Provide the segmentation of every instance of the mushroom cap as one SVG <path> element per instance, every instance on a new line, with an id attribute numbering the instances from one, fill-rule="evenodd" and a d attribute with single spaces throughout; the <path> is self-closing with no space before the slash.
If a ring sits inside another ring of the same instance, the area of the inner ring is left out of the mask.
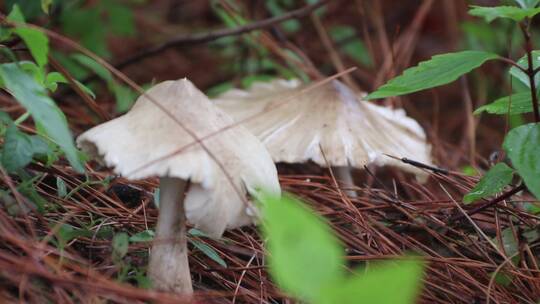
<path id="1" fill-rule="evenodd" d="M 310 160 L 324 167 L 328 164 L 332 166 L 351 166 L 359 169 L 368 164 L 396 166 L 415 174 L 419 180 L 424 180 L 427 176 L 426 172 L 385 155 L 409 158 L 427 164 L 431 164 L 430 145 L 426 143 L 426 134 L 416 121 L 406 116 L 404 110 L 379 106 L 363 100 L 342 83 L 335 80 L 301 93 L 307 86 L 302 84 L 297 80 L 285 80 L 279 79 L 270 82 L 253 84 L 248 90 L 231 89 L 213 100 L 218 106 L 238 121 L 257 115 L 243 124 L 266 145 L 275 162 L 302 163 Z"/>
<path id="2" fill-rule="evenodd" d="M 257 210 L 247 198 L 247 192 L 252 196 L 258 196 L 260 189 L 277 196 L 281 193 L 276 169 L 271 157 L 261 142 L 242 126 L 230 128 L 205 140 L 204 145 L 221 164 L 232 180 L 230 180 L 212 157 L 198 144 L 192 144 L 195 140 L 176 122 L 148 99 L 149 95 L 186 127 L 196 134 L 199 139 L 234 123 L 233 119 L 217 107 L 186 78 L 175 81 L 165 81 L 154 86 L 138 99 L 132 109 L 126 114 L 90 129 L 78 137 L 77 142 L 81 149 L 113 169 L 117 173 L 129 179 L 142 179 L 155 176 L 164 177 L 173 177 L 191 181 L 191 185 L 184 201 L 187 220 L 197 228 L 214 237 L 219 237 L 224 230 L 253 223 L 257 218 Z M 193 145 L 169 157 L 164 157 L 182 149 L 189 144 Z M 241 192 L 244 197 L 240 197 L 234 187 Z"/>

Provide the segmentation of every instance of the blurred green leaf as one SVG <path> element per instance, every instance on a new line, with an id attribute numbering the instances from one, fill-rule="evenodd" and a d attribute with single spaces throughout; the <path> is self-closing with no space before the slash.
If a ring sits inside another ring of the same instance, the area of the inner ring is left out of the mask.
<path id="1" fill-rule="evenodd" d="M 65 183 L 62 178 L 58 177 L 56 178 L 57 192 L 57 193 L 59 197 L 64 198 L 67 196 L 67 187 Z"/>
<path id="2" fill-rule="evenodd" d="M 515 0 L 515 2 L 519 4 L 522 8 L 533 8 L 537 6 L 540 1 L 540 0 Z"/>
<path id="3" fill-rule="evenodd" d="M 94 6 L 89 8 L 73 8 L 62 13 L 60 20 L 65 33 L 72 37 L 78 38 L 81 44 L 85 47 L 99 55 L 105 57 L 109 57 L 109 52 L 107 48 L 106 41 L 107 26 L 101 18 L 101 10 Z"/>
<path id="4" fill-rule="evenodd" d="M 492 114 L 506 115 L 507 114 L 513 115 L 532 112 L 532 105 L 531 96 L 530 92 L 520 92 L 522 93 L 517 93 L 510 96 L 503 97 L 489 104 L 484 105 L 475 110 L 473 114 L 479 114 L 485 112 Z"/>
<path id="5" fill-rule="evenodd" d="M 491 7 L 472 6 L 468 13 L 473 16 L 482 17 L 489 23 L 498 18 L 505 18 L 514 20 L 515 22 L 519 22 L 526 18 L 531 18 L 540 13 L 540 8 L 522 8 L 514 6 L 503 6 Z"/>
<path id="6" fill-rule="evenodd" d="M 129 8 L 122 4 L 117 2 L 111 1 L 107 1 L 107 3 L 103 3 L 103 11 L 106 12 L 108 18 L 107 19 L 109 26 L 110 30 L 114 33 L 119 35 L 132 36 L 135 32 L 135 25 L 134 21 L 133 12 Z"/>
<path id="7" fill-rule="evenodd" d="M 491 276 L 494 276 L 494 282 L 501 286 L 507 287 L 511 284 L 512 280 L 512 276 L 506 273 L 500 272 L 496 272 L 498 273 L 492 273 Z"/>
<path id="8" fill-rule="evenodd" d="M 512 66 L 509 73 L 513 76 L 530 89 L 530 82 L 529 78 L 526 73 L 525 73 L 516 67 Z M 534 70 L 540 66 L 540 51 L 535 49 L 532 53 L 532 60 Z M 528 67 L 528 60 L 527 55 L 522 56 L 517 62 L 518 65 L 525 69 L 529 68 Z M 535 84 L 537 89 L 540 90 L 539 86 L 540 80 L 540 74 L 537 73 L 534 78 Z"/>
<path id="9" fill-rule="evenodd" d="M 113 238 L 111 246 L 112 246 L 112 257 L 116 264 L 117 263 L 122 259 L 124 258 L 128 251 L 129 247 L 129 237 L 127 233 L 121 232 L 116 234 Z"/>
<path id="10" fill-rule="evenodd" d="M 39 66 L 42 67 L 48 63 L 49 42 L 48 37 L 41 31 L 37 29 L 28 27 L 17 27 L 14 31 L 25 43 L 33 57 Z"/>
<path id="11" fill-rule="evenodd" d="M 463 75 L 482 65 L 485 61 L 496 59 L 500 56 L 492 53 L 481 51 L 463 51 L 461 52 L 451 53 L 433 56 L 431 60 L 422 62 L 417 66 L 405 70 L 402 75 L 392 79 L 372 93 L 367 96 L 368 99 L 375 99 L 403 95 L 443 85 L 454 81 Z"/>
<path id="12" fill-rule="evenodd" d="M 35 121 L 43 126 L 47 132 L 47 134 L 54 142 L 60 146 L 73 168 L 80 172 L 84 172 L 84 168 L 80 161 L 74 142 L 65 117 L 61 110 L 57 107 L 53 100 L 48 97 L 45 88 L 36 83 L 33 78 L 20 69 L 16 63 L 0 64 L 0 74 L 3 79 L 7 89 L 26 109 L 31 114 Z"/>
<path id="13" fill-rule="evenodd" d="M 194 247 L 198 249 L 211 259 L 216 262 L 223 267 L 227 267 L 226 263 L 213 248 L 206 244 L 198 240 L 194 240 L 190 239 L 189 241 Z"/>
<path id="14" fill-rule="evenodd" d="M 132 106 L 136 99 L 137 93 L 126 86 L 121 85 L 113 82 L 112 86 L 116 101 L 116 111 L 119 113 L 124 113 L 128 111 Z"/>
<path id="15" fill-rule="evenodd" d="M 37 0 L 5 0 L 5 7 L 9 9 L 14 7 L 15 5 L 18 7 L 18 11 L 20 12 L 19 16 L 25 16 L 27 21 L 35 18 L 42 14 L 43 14 L 41 6 L 41 2 Z M 11 19 L 11 21 L 25 22 L 20 20 L 15 20 Z"/>
<path id="16" fill-rule="evenodd" d="M 262 202 L 263 206 L 263 230 L 267 243 L 270 272 L 274 279 L 283 290 L 296 296 L 309 301 L 315 301 L 320 295 L 321 289 L 335 284 L 344 279 L 343 252 L 337 240 L 323 220 L 305 207 L 296 199 L 289 196 L 280 198 L 265 197 Z"/>
<path id="17" fill-rule="evenodd" d="M 7 0 L 6 6 L 12 8 L 7 18 L 8 21 L 19 23 L 25 23 L 25 20 L 23 12 L 22 12 L 20 7 L 17 3 L 11 4 L 10 5 L 10 0 Z M 17 1 L 13 1 L 11 2 L 15 2 Z"/>
<path id="18" fill-rule="evenodd" d="M 540 153 L 538 153 L 538 147 L 540 147 L 540 124 L 536 123 L 531 123 L 513 129 L 507 134 L 503 144 L 503 146 L 514 167 L 523 179 L 528 189 L 538 198 L 540 198 Z"/>
<path id="19" fill-rule="evenodd" d="M 5 169 L 9 172 L 14 172 L 28 165 L 31 161 L 34 153 L 32 143 L 29 136 L 17 130 L 16 125 L 12 124 L 7 130 L 5 135 L 3 148 L 2 151 L 2 163 Z"/>
<path id="20" fill-rule="evenodd" d="M 129 237 L 129 241 L 132 242 L 149 242 L 153 240 L 155 235 L 154 231 L 152 230 L 145 230 Z"/>
<path id="21" fill-rule="evenodd" d="M 334 26 L 329 29 L 329 33 L 336 45 L 340 45 L 341 50 L 347 55 L 357 62 L 363 65 L 368 66 L 372 66 L 373 63 L 370 55 L 362 40 L 356 37 L 356 32 L 354 28 L 349 26 Z"/>
<path id="22" fill-rule="evenodd" d="M 488 197 L 500 192 L 512 181 L 513 175 L 513 170 L 508 166 L 504 163 L 499 163 L 494 166 L 482 177 L 478 183 L 469 193 L 464 196 L 463 201 L 466 203 L 471 203 L 482 198 Z"/>
<path id="23" fill-rule="evenodd" d="M 85 55 L 78 53 L 74 54 L 73 53 L 70 57 L 79 63 L 93 72 L 98 76 L 107 82 L 109 82 L 113 81 L 113 78 L 111 72 L 103 66 L 93 59 Z"/>
<path id="24" fill-rule="evenodd" d="M 53 1 L 54 0 L 41 0 L 41 7 L 44 13 L 48 14 L 49 12 L 50 6 L 52 5 Z"/>
<path id="25" fill-rule="evenodd" d="M 423 263 L 419 261 L 389 261 L 376 264 L 366 272 L 357 274 L 348 280 L 325 290 L 321 294 L 321 300 L 315 303 L 333 304 L 337 303 L 342 304 L 371 303 L 384 304 L 393 304 L 397 303 L 410 304 L 416 303 L 417 297 L 421 289 L 422 281 Z"/>

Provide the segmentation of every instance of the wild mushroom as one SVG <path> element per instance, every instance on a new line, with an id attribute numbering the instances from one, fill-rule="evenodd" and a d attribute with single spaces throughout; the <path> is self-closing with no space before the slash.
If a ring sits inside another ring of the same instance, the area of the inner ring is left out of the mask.
<path id="1" fill-rule="evenodd" d="M 310 160 L 325 168 L 329 164 L 334 167 L 339 179 L 348 184 L 353 184 L 349 167 L 362 168 L 367 164 L 396 166 L 414 174 L 420 179 L 425 179 L 426 173 L 416 168 L 404 164 L 383 154 L 414 159 L 427 164 L 431 163 L 430 147 L 426 142 L 425 133 L 416 121 L 406 116 L 403 110 L 379 106 L 363 100 L 342 83 L 335 80 L 310 90 L 305 90 L 307 86 L 302 84 L 297 80 L 275 80 L 270 82 L 253 84 L 249 90 L 232 89 L 212 100 L 237 121 L 245 121 L 244 125 L 265 144 L 275 162 L 302 163 Z"/>
<path id="2" fill-rule="evenodd" d="M 257 211 L 246 196 L 257 196 L 260 189 L 279 196 L 280 190 L 276 169 L 269 154 L 257 138 L 241 126 L 228 129 L 213 136 L 209 136 L 234 123 L 232 119 L 217 107 L 187 79 L 176 81 L 166 81 L 155 86 L 139 98 L 131 110 L 124 115 L 88 130 L 76 140 L 80 148 L 110 167 L 117 173 L 129 179 L 142 179 L 155 176 L 160 177 L 159 217 L 148 269 L 149 275 L 156 289 L 186 294 L 193 292 L 187 256 L 185 220 L 212 237 L 220 237 L 225 229 L 234 228 L 256 221 Z M 200 138 L 209 137 L 201 143 L 196 143 L 190 132 Z"/>

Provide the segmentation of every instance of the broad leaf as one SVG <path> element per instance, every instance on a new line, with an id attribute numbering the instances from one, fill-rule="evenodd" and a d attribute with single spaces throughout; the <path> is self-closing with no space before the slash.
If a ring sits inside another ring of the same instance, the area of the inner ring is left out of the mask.
<path id="1" fill-rule="evenodd" d="M 149 242 L 153 240 L 155 235 L 154 231 L 152 230 L 145 230 L 129 237 L 129 241 L 132 242 Z"/>
<path id="2" fill-rule="evenodd" d="M 9 172 L 13 172 L 26 166 L 32 161 L 33 149 L 32 141 L 28 135 L 18 131 L 17 127 L 13 124 L 6 131 L 2 153 L 2 163 L 5 169 Z"/>
<path id="3" fill-rule="evenodd" d="M 530 92 L 521 92 L 509 96 L 503 97 L 489 104 L 484 105 L 475 110 L 473 114 L 479 114 L 485 112 L 492 114 L 496 114 L 503 115 L 508 114 L 512 115 L 532 112 L 532 105 L 531 96 Z"/>
<path id="4" fill-rule="evenodd" d="M 538 150 L 540 146 L 540 124 L 536 123 L 531 123 L 512 129 L 505 138 L 503 146 L 509 157 L 514 167 L 523 179 L 528 189 L 538 198 L 540 198 L 540 154 Z"/>
<path id="5" fill-rule="evenodd" d="M 281 198 L 263 198 L 264 207 L 263 216 L 263 230 L 267 243 L 270 272 L 277 283 L 283 290 L 300 298 L 310 301 L 318 298 L 322 288 L 336 284 L 344 279 L 343 252 L 338 242 L 322 219 L 303 206 L 301 202 L 289 196 Z"/>
<path id="6" fill-rule="evenodd" d="M 33 28 L 27 27 L 17 27 L 14 32 L 24 41 L 38 65 L 42 67 L 48 63 L 49 42 L 48 37 L 41 31 Z"/>
<path id="7" fill-rule="evenodd" d="M 12 7 L 12 9 L 7 17 L 7 20 L 12 22 L 19 23 L 25 23 L 25 19 L 20 7 L 16 4 L 15 3 Z"/>
<path id="8" fill-rule="evenodd" d="M 470 15 L 484 18 L 488 23 L 492 22 L 494 19 L 501 18 L 511 19 L 516 22 L 520 22 L 526 18 L 531 18 L 540 12 L 540 8 L 522 8 L 514 6 L 502 6 L 492 7 L 470 6 L 473 8 L 468 11 Z"/>
<path id="9" fill-rule="evenodd" d="M 533 8 L 537 6 L 540 1 L 540 0 L 515 0 L 515 2 L 519 4 L 522 8 Z"/>
<path id="10" fill-rule="evenodd" d="M 509 184 L 512 180 L 513 175 L 513 171 L 510 167 L 503 163 L 499 163 L 494 166 L 482 177 L 478 183 L 468 194 L 464 196 L 463 201 L 466 203 L 471 203 L 482 198 L 488 197 L 493 195 L 502 191 L 505 186 Z"/>
<path id="11" fill-rule="evenodd" d="M 115 263 L 117 263 L 127 254 L 129 247 L 129 239 L 128 234 L 124 232 L 121 232 L 114 235 L 111 245 L 112 247 L 112 258 Z"/>
<path id="12" fill-rule="evenodd" d="M 401 303 L 405 304 L 409 303 L 411 304 L 416 303 L 416 299 L 421 289 L 422 281 L 423 264 L 419 261 L 387 261 L 373 266 L 366 272 L 361 272 L 348 280 L 340 284 L 327 289 L 322 292 L 322 299 L 317 303 L 330 304 L 338 303 L 343 304 L 369 303 L 388 304 Z"/>
<path id="13" fill-rule="evenodd" d="M 451 53 L 433 56 L 430 60 L 422 62 L 417 66 L 405 70 L 403 74 L 389 81 L 374 92 L 367 96 L 368 99 L 374 99 L 407 94 L 447 84 L 454 81 L 463 75 L 480 66 L 486 61 L 495 59 L 500 56 L 492 53 L 481 51 L 464 51 L 462 52 Z"/>
<path id="14" fill-rule="evenodd" d="M 530 88 L 530 81 L 528 75 L 516 67 L 512 66 L 509 73 L 525 85 Z M 532 60 L 534 70 L 540 66 L 540 51 L 534 50 L 532 53 Z M 528 60 L 527 55 L 522 56 L 517 62 L 518 65 L 525 69 L 529 68 L 528 67 Z M 540 89 L 538 86 L 540 82 L 540 74 L 538 73 L 534 76 L 536 89 Z"/>
<path id="15" fill-rule="evenodd" d="M 20 69 L 18 65 L 13 63 L 0 65 L 0 74 L 8 91 L 29 111 L 35 121 L 44 127 L 49 137 L 62 149 L 73 168 L 80 172 L 85 172 L 78 156 L 78 152 L 75 147 L 71 133 L 67 125 L 66 119 L 64 115 L 54 102 L 47 94 L 46 89 L 35 82 L 33 78 Z"/>

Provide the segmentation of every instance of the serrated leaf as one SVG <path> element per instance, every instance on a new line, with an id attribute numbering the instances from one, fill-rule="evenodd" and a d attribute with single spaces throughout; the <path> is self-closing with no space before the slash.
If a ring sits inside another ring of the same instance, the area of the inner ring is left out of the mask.
<path id="1" fill-rule="evenodd" d="M 289 196 L 278 198 L 264 197 L 262 201 L 264 206 L 263 215 L 263 229 L 264 235 L 267 240 L 267 248 L 269 252 L 269 269 L 273 278 L 283 290 L 302 299 L 312 301 L 318 298 L 320 290 L 325 287 L 330 286 L 344 279 L 343 256 L 343 251 L 336 239 L 322 219 L 309 210 L 298 200 Z"/>
<path id="2" fill-rule="evenodd" d="M 481 51 L 464 51 L 462 52 L 451 53 L 433 56 L 430 60 L 419 63 L 419 65 L 405 70 L 403 74 L 389 81 L 374 92 L 367 96 L 368 99 L 376 99 L 407 94 L 439 86 L 453 82 L 461 76 L 480 66 L 487 61 L 495 59 L 500 56 L 492 53 Z"/>
<path id="3" fill-rule="evenodd" d="M 226 263 L 213 248 L 206 244 L 200 241 L 196 240 L 192 240 L 190 239 L 189 241 L 194 247 L 198 249 L 211 259 L 219 264 L 224 267 L 228 267 Z"/>
<path id="4" fill-rule="evenodd" d="M 46 65 L 48 61 L 49 45 L 49 41 L 47 36 L 41 31 L 33 28 L 23 26 L 21 27 L 17 27 L 14 31 L 25 43 L 36 62 L 41 68 Z"/>
<path id="5" fill-rule="evenodd" d="M 513 174 L 513 170 L 508 166 L 504 163 L 499 163 L 494 166 L 482 177 L 478 183 L 468 194 L 464 196 L 463 201 L 466 203 L 471 203 L 477 200 L 491 196 L 502 191 L 504 187 L 508 185 L 512 180 Z"/>
<path id="6" fill-rule="evenodd" d="M 33 151 L 32 143 L 29 136 L 19 131 L 15 125 L 11 125 L 7 130 L 6 135 L 5 133 L 4 143 L 2 151 L 2 163 L 5 169 L 9 172 L 13 172 L 26 166 L 32 161 Z"/>
<path id="7" fill-rule="evenodd" d="M 515 2 L 519 4 L 522 8 L 533 8 L 537 6 L 540 1 L 540 0 L 515 0 Z"/>
<path id="8" fill-rule="evenodd" d="M 0 74 L 3 79 L 7 89 L 17 100 L 29 112 L 37 123 L 43 125 L 49 137 L 62 149 L 73 168 L 79 172 L 85 172 L 79 158 L 77 150 L 75 147 L 71 133 L 68 127 L 65 116 L 52 99 L 49 98 L 45 88 L 36 83 L 34 79 L 19 68 L 17 64 L 12 63 L 0 65 Z"/>
<path id="9" fill-rule="evenodd" d="M 154 231 L 152 230 L 145 230 L 129 237 L 129 241 L 132 242 L 149 242 L 153 240 L 155 235 Z"/>
<path id="10" fill-rule="evenodd" d="M 508 114 L 513 115 L 532 112 L 532 105 L 531 96 L 530 92 L 521 92 L 509 96 L 503 97 L 489 104 L 484 105 L 475 110 L 473 114 L 479 114 L 485 112 L 492 114 L 504 115 Z"/>
<path id="11" fill-rule="evenodd" d="M 370 303 L 389 304 L 397 303 L 410 304 L 415 303 L 421 288 L 422 282 L 423 263 L 420 261 L 388 261 L 376 264 L 367 271 L 356 275 L 346 281 L 332 287 L 322 290 L 320 300 L 316 303 L 329 304 L 333 304 L 337 303 L 342 304 Z"/>
<path id="12" fill-rule="evenodd" d="M 529 78 L 526 73 L 525 73 L 516 67 L 512 66 L 509 73 L 513 76 L 530 89 L 530 82 Z M 532 51 L 532 55 L 533 69 L 539 68 L 540 64 L 540 51 L 537 50 Z M 528 58 L 526 54 L 519 59 L 516 63 L 523 68 L 526 69 L 528 68 Z M 540 74 L 537 73 L 534 78 L 535 80 L 536 88 L 539 89 L 538 85 L 540 81 Z"/>
<path id="13" fill-rule="evenodd" d="M 503 146 L 514 167 L 523 179 L 528 189 L 538 198 L 540 198 L 540 154 L 538 150 L 540 146 L 540 124 L 536 123 L 531 123 L 513 129 L 507 134 L 503 144 Z"/>
<path id="14" fill-rule="evenodd" d="M 469 10 L 469 14 L 473 16 L 482 17 L 489 23 L 498 18 L 502 18 L 511 19 L 516 22 L 520 22 L 526 18 L 531 18 L 540 13 L 540 8 L 522 8 L 514 6 L 501 6 L 491 7 L 471 6 L 472 9 Z"/>

